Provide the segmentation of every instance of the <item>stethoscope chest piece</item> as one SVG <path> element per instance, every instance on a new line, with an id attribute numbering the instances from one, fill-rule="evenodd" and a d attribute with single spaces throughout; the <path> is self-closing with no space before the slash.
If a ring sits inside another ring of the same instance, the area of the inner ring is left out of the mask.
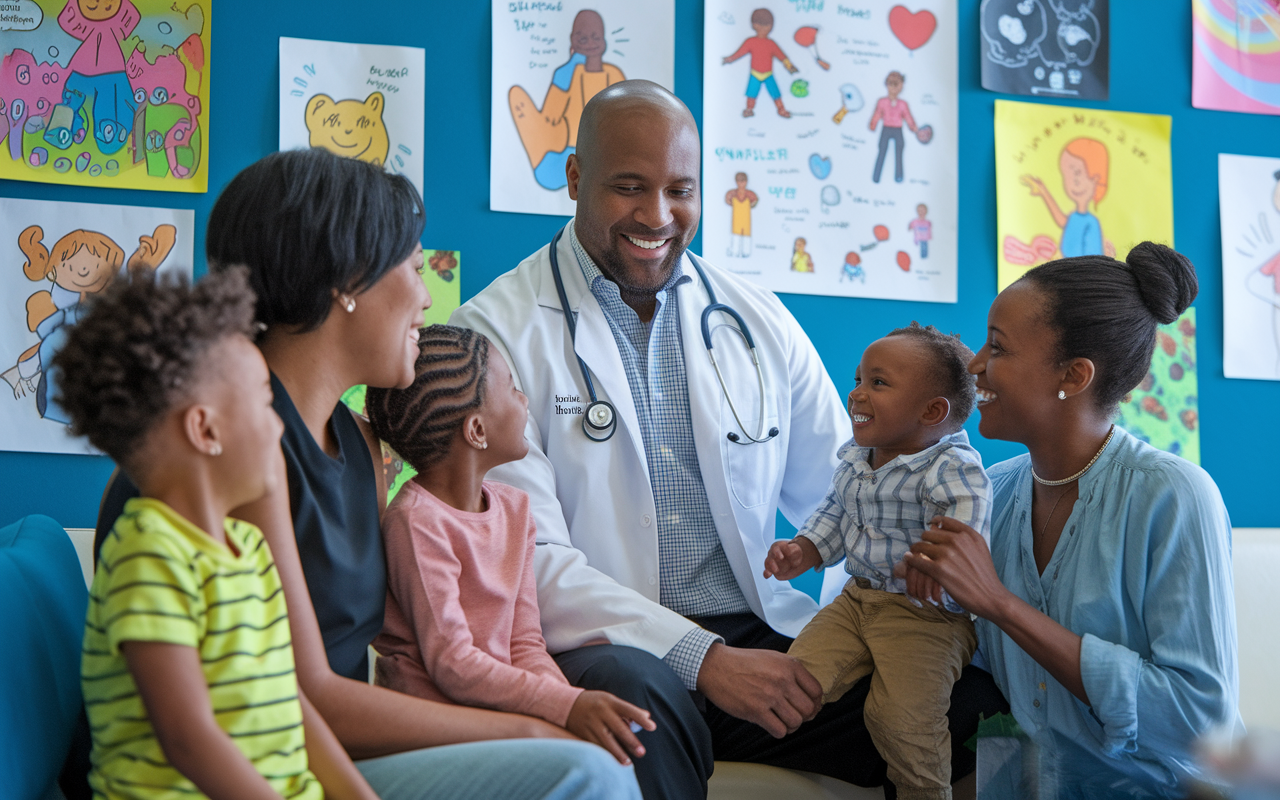
<path id="1" fill-rule="evenodd" d="M 585 412 L 582 425 L 585 435 L 590 439 L 597 442 L 602 442 L 611 438 L 616 431 L 616 412 L 613 406 L 605 401 L 597 400 L 589 404 Z"/>

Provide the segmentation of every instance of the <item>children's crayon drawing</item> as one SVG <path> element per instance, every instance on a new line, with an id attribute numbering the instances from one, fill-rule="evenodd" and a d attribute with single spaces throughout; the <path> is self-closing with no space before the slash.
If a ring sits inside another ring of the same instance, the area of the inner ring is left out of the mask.
<path id="1" fill-rule="evenodd" d="M 955 303 L 957 282 L 957 23 L 954 2 L 874 0 L 854 7 L 836 3 L 709 0 L 705 6 L 703 153 L 704 185 L 703 250 L 726 268 L 775 291 Z"/>
<path id="2" fill-rule="evenodd" d="M 1035 265 L 1057 258 L 1093 254 L 1123 258 L 1131 247 L 1146 239 L 1168 244 L 1173 240 L 1171 166 L 1169 145 L 1170 117 L 996 100 L 995 121 L 998 246 L 998 289 L 1003 289 Z"/>
<path id="3" fill-rule="evenodd" d="M 1198 410 L 1198 383 L 1196 363 L 1196 309 L 1192 307 L 1173 323 L 1158 327 L 1156 345 L 1149 373 L 1121 405 L 1115 423 L 1143 441 L 1195 463 L 1200 464 L 1200 448 Z"/>
<path id="4" fill-rule="evenodd" d="M 17 0 L 5 3 L 0 18 L 0 178 L 100 187 L 188 192 L 207 192 L 207 147 L 211 0 Z"/>
<path id="5" fill-rule="evenodd" d="M 1193 66 L 1192 105 L 1199 108 L 1265 114 L 1280 114 L 1280 0 L 1192 0 Z"/>
<path id="6" fill-rule="evenodd" d="M 408 178 L 421 194 L 423 190 L 424 158 L 425 49 L 413 47 L 352 44 L 281 37 L 280 42 L 280 149 L 321 147 L 343 156 L 366 161 Z"/>
<path id="7" fill-rule="evenodd" d="M 1109 0 L 983 0 L 980 9 L 982 84 L 988 90 L 1013 94 L 1105 100 L 1109 94 Z"/>
<path id="8" fill-rule="evenodd" d="M 461 292 L 460 251 L 442 250 L 424 250 L 426 265 L 422 278 L 431 296 L 431 305 L 424 313 L 423 325 L 446 324 L 450 316 L 461 304 Z M 388 503 L 406 481 L 416 475 L 416 471 L 384 443 L 381 447 L 388 489 Z M 365 406 L 366 386 L 362 385 L 350 388 L 341 398 L 354 412 L 364 414 Z"/>
<path id="9" fill-rule="evenodd" d="M 193 211 L 9 199 L 0 200 L 0 338 L 0 450 L 83 454 L 96 452 L 83 440 L 71 437 L 67 431 L 68 419 L 58 404 L 59 380 L 50 362 L 95 295 L 103 291 L 116 276 L 155 271 L 176 272 L 190 278 L 193 253 L 194 216 Z"/>
<path id="10" fill-rule="evenodd" d="M 566 190 L 566 164 L 576 147 L 579 121 L 585 103 L 608 86 L 629 79 L 645 78 L 671 89 L 674 84 L 674 0 L 633 3 L 616 0 L 568 0 L 564 2 L 519 4 L 493 0 L 493 65 L 490 209 L 522 213 L 572 215 L 575 207 Z"/>
<path id="11" fill-rule="evenodd" d="M 1224 377 L 1280 380 L 1280 158 L 1273 158 L 1220 154 L 1218 158 L 1223 272 Z"/>

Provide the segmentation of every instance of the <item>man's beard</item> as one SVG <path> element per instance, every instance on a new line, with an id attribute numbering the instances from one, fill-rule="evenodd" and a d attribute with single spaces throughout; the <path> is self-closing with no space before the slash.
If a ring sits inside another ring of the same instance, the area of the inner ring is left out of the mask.
<path id="1" fill-rule="evenodd" d="M 676 264 L 686 251 L 687 245 L 681 244 L 677 246 L 675 238 L 671 237 L 668 254 L 661 265 L 659 275 L 651 286 L 641 286 L 635 282 L 619 251 L 620 245 L 616 244 L 604 252 L 598 266 L 607 278 L 615 283 L 624 297 L 629 295 L 635 297 L 652 298 L 658 293 L 670 278 Z M 646 269 L 643 273 L 647 278 L 651 273 Z"/>

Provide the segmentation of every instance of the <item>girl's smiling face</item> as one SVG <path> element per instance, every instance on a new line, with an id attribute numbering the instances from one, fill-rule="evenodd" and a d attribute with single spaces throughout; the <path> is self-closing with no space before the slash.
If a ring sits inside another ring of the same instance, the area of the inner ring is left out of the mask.
<path id="1" fill-rule="evenodd" d="M 91 294 L 104 290 L 115 274 L 105 260 L 93 254 L 88 247 L 81 247 L 77 252 L 54 266 L 54 282 L 59 286 L 70 291 Z"/>
<path id="2" fill-rule="evenodd" d="M 983 437 L 1025 443 L 1039 431 L 1051 429 L 1055 423 L 1057 395 L 1063 377 L 1061 368 L 1056 364 L 1057 334 L 1047 323 L 1045 317 L 1045 299 L 1041 291 L 1028 281 L 1019 281 L 1008 287 L 996 299 L 989 310 L 987 340 L 969 364 L 969 371 L 976 376 L 978 407 L 981 417 L 979 429 Z"/>

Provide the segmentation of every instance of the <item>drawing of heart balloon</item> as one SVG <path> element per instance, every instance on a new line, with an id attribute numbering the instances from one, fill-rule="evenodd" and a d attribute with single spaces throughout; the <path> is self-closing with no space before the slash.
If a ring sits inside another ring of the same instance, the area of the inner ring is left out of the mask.
<path id="1" fill-rule="evenodd" d="M 830 70 L 830 64 L 822 59 L 818 52 L 816 41 L 819 29 L 811 26 L 804 26 L 797 29 L 794 35 L 794 39 L 801 47 L 805 47 L 810 51 L 819 67 L 824 70 Z"/>

